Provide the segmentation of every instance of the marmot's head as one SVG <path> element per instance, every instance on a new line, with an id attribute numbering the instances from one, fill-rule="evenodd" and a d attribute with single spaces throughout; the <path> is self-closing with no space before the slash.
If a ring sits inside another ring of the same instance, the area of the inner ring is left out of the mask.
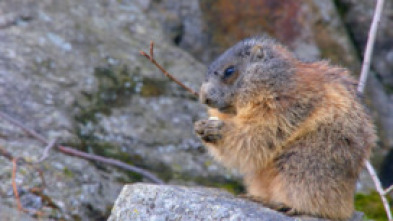
<path id="1" fill-rule="evenodd" d="M 237 109 L 250 104 L 257 105 L 263 105 L 264 101 L 269 102 L 271 100 L 280 99 L 281 92 L 286 91 L 291 84 L 289 84 L 293 70 L 291 70 L 293 63 L 295 60 L 291 53 L 275 41 L 265 37 L 254 38 L 246 39 L 238 43 L 218 57 L 208 68 L 205 81 L 201 86 L 200 97 L 201 102 L 224 113 L 236 113 Z"/>

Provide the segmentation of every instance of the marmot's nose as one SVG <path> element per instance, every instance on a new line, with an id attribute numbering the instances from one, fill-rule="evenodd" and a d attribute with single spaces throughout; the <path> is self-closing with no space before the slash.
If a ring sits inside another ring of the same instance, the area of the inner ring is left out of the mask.
<path id="1" fill-rule="evenodd" d="M 210 106 L 214 103 L 212 99 L 207 96 L 206 94 L 202 93 L 201 92 L 200 100 L 202 104 L 206 104 L 206 105 Z"/>
<path id="2" fill-rule="evenodd" d="M 212 86 L 209 84 L 203 84 L 200 91 L 200 102 L 207 105 L 212 105 L 214 103 L 212 99 L 208 96 L 212 94 L 209 92 L 209 88 Z"/>
<path id="3" fill-rule="evenodd" d="M 204 91 L 201 91 L 200 96 L 200 100 L 202 104 L 207 104 L 207 105 L 211 104 L 211 99 L 207 97 Z"/>
<path id="4" fill-rule="evenodd" d="M 212 100 L 206 97 L 205 97 L 203 101 L 202 102 L 207 105 L 211 105 L 213 103 Z"/>

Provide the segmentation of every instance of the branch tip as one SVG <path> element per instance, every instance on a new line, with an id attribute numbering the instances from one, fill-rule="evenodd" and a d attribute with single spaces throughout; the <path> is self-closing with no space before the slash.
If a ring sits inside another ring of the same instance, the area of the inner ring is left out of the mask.
<path id="1" fill-rule="evenodd" d="M 154 59 L 154 41 L 151 41 L 150 44 L 150 55 L 151 59 Z"/>
<path id="2" fill-rule="evenodd" d="M 184 89 L 186 90 L 193 95 L 197 97 L 199 96 L 198 92 L 195 91 L 184 84 L 177 79 L 171 74 L 164 69 L 154 58 L 154 43 L 152 40 L 150 43 L 150 56 L 145 52 L 144 51 L 140 51 L 140 54 L 144 56 L 148 59 L 149 59 L 151 63 L 152 63 L 168 78 L 173 81 Z"/>

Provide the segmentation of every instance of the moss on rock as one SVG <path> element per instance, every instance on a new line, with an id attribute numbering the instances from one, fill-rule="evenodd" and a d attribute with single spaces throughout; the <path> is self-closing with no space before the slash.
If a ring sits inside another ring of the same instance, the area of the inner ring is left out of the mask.
<path id="1" fill-rule="evenodd" d="M 355 206 L 356 210 L 364 212 L 366 220 L 367 219 L 378 221 L 383 221 L 387 220 L 386 214 L 385 210 L 378 193 L 374 191 L 368 195 L 359 193 L 355 195 Z M 393 206 L 393 202 L 389 197 L 389 202 L 390 206 Z"/>

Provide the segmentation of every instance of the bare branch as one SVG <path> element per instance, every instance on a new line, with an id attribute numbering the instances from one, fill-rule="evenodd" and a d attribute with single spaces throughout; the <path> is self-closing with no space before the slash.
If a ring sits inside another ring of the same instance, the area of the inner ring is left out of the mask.
<path id="1" fill-rule="evenodd" d="M 367 78 L 369 72 L 372 55 L 378 27 L 380 20 L 384 3 L 384 0 L 378 0 L 376 6 L 371 26 L 369 32 L 366 48 L 363 61 L 362 68 L 357 90 L 359 94 L 363 94 Z M 386 191 L 383 189 L 379 179 L 375 172 L 375 170 L 369 161 L 367 161 L 366 164 L 367 169 L 375 185 L 376 189 L 380 196 L 385 209 L 389 220 L 393 220 L 392 215 L 389 204 L 385 195 L 389 192 L 393 190 L 393 186 L 389 187 Z"/>
<path id="2" fill-rule="evenodd" d="M 390 187 L 385 190 L 384 195 L 386 195 L 390 193 L 392 190 L 393 192 L 393 185 L 390 186 Z"/>
<path id="3" fill-rule="evenodd" d="M 76 156 L 91 160 L 92 160 L 105 163 L 111 165 L 137 173 L 142 175 L 152 181 L 159 184 L 164 184 L 164 182 L 148 171 L 128 164 L 122 162 L 114 159 L 107 158 L 100 156 L 83 152 L 69 147 L 59 145 L 58 148 L 60 151 L 67 154 Z"/>
<path id="4" fill-rule="evenodd" d="M 16 178 L 17 162 L 17 158 L 13 158 L 12 161 L 12 166 L 13 164 L 12 171 L 12 186 L 14 195 L 17 202 L 17 204 L 18 210 L 23 211 L 23 208 L 20 201 L 19 193 L 17 189 L 16 182 Z"/>
<path id="5" fill-rule="evenodd" d="M 62 152 L 69 155 L 73 155 L 78 157 L 96 161 L 106 163 L 127 170 L 140 174 L 155 183 L 164 184 L 164 182 L 153 174 L 148 171 L 122 162 L 117 160 L 96 155 L 86 153 L 72 148 L 71 147 L 57 146 L 57 149 Z M 50 149 L 51 147 L 50 143 L 42 136 L 33 130 L 30 129 L 24 125 L 20 122 L 5 114 L 0 111 L 0 117 L 4 118 L 16 126 L 20 128 L 25 132 L 48 146 L 44 149 Z M 0 154 L 2 153 L 0 148 Z"/>
<path id="6" fill-rule="evenodd" d="M 393 219 L 390 208 L 389 204 L 386 197 L 385 196 L 385 192 L 382 187 L 381 183 L 375 171 L 375 170 L 369 161 L 367 161 L 366 164 L 367 169 L 370 174 L 371 177 L 374 182 L 376 189 L 380 196 L 385 209 L 389 220 L 391 220 Z"/>
<path id="7" fill-rule="evenodd" d="M 21 205 L 19 194 L 16 183 L 16 173 L 18 164 L 26 164 L 26 165 L 31 167 L 38 172 L 39 175 L 41 179 L 42 185 L 42 187 L 34 187 L 29 190 L 30 191 L 35 193 L 38 195 L 45 201 L 46 199 L 41 196 L 43 196 L 42 192 L 44 189 L 46 185 L 45 179 L 44 178 L 43 173 L 37 166 L 32 163 L 27 162 L 24 158 L 13 157 L 12 154 L 7 151 L 2 147 L 0 145 L 0 155 L 5 157 L 12 162 L 12 178 L 11 176 L 12 186 L 13 191 L 17 204 L 18 210 L 39 216 L 43 216 L 43 212 L 38 210 L 34 210 L 23 208 L 22 203 Z"/>
<path id="8" fill-rule="evenodd" d="M 40 163 L 46 159 L 49 155 L 49 151 L 54 147 L 57 141 L 57 139 L 52 140 L 47 146 L 46 146 L 40 159 L 36 162 L 34 163 Z"/>
<path id="9" fill-rule="evenodd" d="M 165 70 L 154 58 L 154 43 L 155 42 L 151 41 L 150 46 L 150 55 L 143 51 L 140 51 L 140 54 L 144 56 L 160 70 L 164 75 L 189 92 L 195 96 L 199 96 L 198 92 L 195 91 L 184 84 L 178 80 L 172 75 Z"/>
<path id="10" fill-rule="evenodd" d="M 41 180 L 42 186 L 41 188 L 35 188 L 36 190 L 36 192 L 42 192 L 46 186 L 46 183 L 45 178 L 43 172 L 40 168 L 36 167 L 32 164 L 31 165 L 33 168 L 34 169 L 37 171 L 39 175 Z"/>
<path id="11" fill-rule="evenodd" d="M 0 111 L 0 117 L 8 121 L 14 125 L 18 127 L 24 131 L 27 134 L 42 142 L 43 143 L 47 143 L 46 139 L 42 136 L 33 130 L 32 130 L 25 126 L 20 122 L 16 120 L 10 116 Z"/>
<path id="12" fill-rule="evenodd" d="M 381 16 L 384 2 L 384 0 L 378 0 L 374 14 L 373 19 L 369 33 L 365 52 L 362 67 L 360 78 L 357 90 L 358 90 L 358 93 L 363 94 L 368 74 L 370 68 L 370 64 L 372 56 L 375 41 L 377 33 L 377 31 Z"/>
<path id="13" fill-rule="evenodd" d="M 25 162 L 24 159 L 20 158 L 13 158 L 12 161 L 12 166 L 13 164 L 12 171 L 12 187 L 15 198 L 17 202 L 17 206 L 19 211 L 26 212 L 33 214 L 37 216 L 42 216 L 43 214 L 43 212 L 42 211 L 29 209 L 23 207 L 21 203 L 19 194 L 16 183 L 16 177 L 17 165 L 18 161 L 23 160 L 21 161 Z M 40 178 L 44 179 L 43 178 L 43 177 Z M 39 175 L 41 176 L 41 174 Z"/>
<path id="14" fill-rule="evenodd" d="M 150 60 L 152 61 L 154 58 L 154 41 L 151 41 L 150 44 Z"/>
<path id="15" fill-rule="evenodd" d="M 2 147 L 0 145 L 0 155 L 3 156 L 9 160 L 12 161 L 13 157 L 14 158 L 11 153 L 6 150 Z"/>

